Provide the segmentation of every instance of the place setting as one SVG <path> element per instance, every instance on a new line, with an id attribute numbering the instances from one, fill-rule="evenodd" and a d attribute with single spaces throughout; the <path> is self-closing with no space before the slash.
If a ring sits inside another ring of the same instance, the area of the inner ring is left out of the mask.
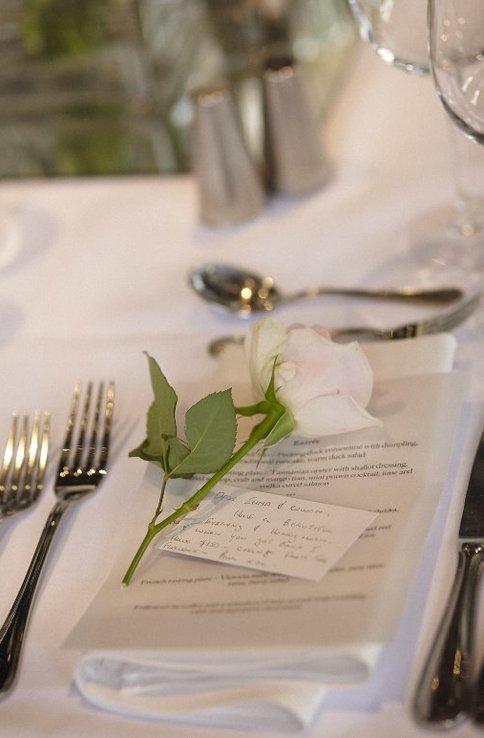
<path id="1" fill-rule="evenodd" d="M 135 508 L 122 529 L 114 569 L 62 647 L 79 654 L 73 675 L 74 683 L 87 702 L 110 713 L 177 723 L 246 730 L 255 718 L 262 729 L 298 732 L 313 722 L 328 695 L 365 682 L 374 671 L 395 634 L 416 573 L 427 531 L 439 502 L 464 392 L 465 376 L 452 370 L 457 342 L 447 333 L 366 345 L 333 343 L 327 334 L 303 326 L 291 328 L 266 317 L 248 329 L 251 346 L 247 364 L 240 346 L 218 363 L 210 394 L 186 410 L 185 437 L 177 435 L 176 394 L 153 356 L 145 356 L 153 397 L 147 412 L 146 438 L 130 452 L 126 463 L 146 465 Z M 107 462 L 114 403 L 114 387 L 100 385 L 98 394 L 89 384 L 86 398 L 80 406 L 80 386 L 76 385 L 54 487 L 60 498 L 51 513 L 25 581 L 0 633 L 4 700 L 14 696 L 24 628 L 51 537 L 65 509 L 108 477 L 119 476 L 119 458 Z M 43 485 L 49 418 L 36 415 L 29 443 L 26 418 L 18 443 L 21 453 L 13 452 L 13 438 L 19 434 L 18 419 L 14 419 L 5 453 L 4 474 L 19 488 L 11 461 L 23 453 L 37 461 L 35 496 Z M 301 364 L 323 361 L 331 392 L 320 391 L 307 377 L 297 389 L 282 357 L 300 346 L 309 352 Z M 80 413 L 80 434 L 72 468 L 64 458 L 71 445 L 75 419 Z M 308 414 L 298 395 L 309 391 L 318 410 Z M 295 395 L 278 400 L 282 378 Z M 245 440 L 235 445 L 235 413 Z M 84 463 L 80 462 L 83 447 L 91 449 Z M 143 530 L 157 507 L 144 540 Z M 18 644 L 12 657 L 4 650 Z"/>
<path id="2" fill-rule="evenodd" d="M 2 184 L 6 203 L 18 203 L 16 254 L 1 268 L 1 304 L 12 305 L 1 331 L 0 540 L 0 722 L 7 735 L 126 738 L 234 738 L 426 736 L 429 732 L 475 738 L 483 732 L 484 641 L 480 603 L 484 532 L 481 527 L 484 403 L 482 332 L 482 198 L 459 182 L 460 200 L 449 198 L 448 152 L 442 130 L 449 119 L 457 160 L 463 155 L 462 136 L 481 150 L 480 87 L 482 13 L 475 2 L 384 3 L 193 0 L 169 5 L 92 3 L 82 9 L 14 1 L 0 11 L 1 53 L 9 56 L 0 79 L 16 129 L 0 114 L 0 126 L 46 175 L 16 173 Z M 47 95 L 49 80 L 70 87 L 50 89 L 40 128 L 38 96 Z M 14 166 L 14 147 L 2 167 Z M 42 90 L 25 83 L 33 73 Z"/>
<path id="3" fill-rule="evenodd" d="M 457 342 L 449 332 L 360 344 L 335 342 L 325 330 L 281 323 L 275 316 L 258 318 L 247 326 L 245 347 L 235 342 L 209 364 L 211 378 L 191 387 L 189 401 L 209 388 L 209 394 L 187 407 L 187 398 L 177 394 L 154 355 L 138 356 L 147 366 L 142 390 L 151 386 L 152 397 L 145 406 L 145 433 L 106 462 L 112 424 L 127 422 L 114 411 L 114 386 L 88 387 L 85 401 L 77 384 L 67 422 L 67 436 L 59 448 L 70 448 L 76 415 L 81 416 L 77 456 L 70 471 L 61 452 L 53 485 L 60 498 L 50 514 L 25 580 L 0 633 L 0 651 L 21 643 L 42 566 L 49 567 L 48 542 L 68 506 L 109 479 L 123 493 L 124 467 L 137 465 L 142 477 L 118 534 L 113 569 L 61 647 L 75 656 L 72 678 L 77 691 L 91 706 L 111 714 L 178 724 L 247 730 L 255 718 L 261 730 L 299 732 L 315 722 L 326 699 L 369 682 L 398 633 L 402 614 L 416 575 L 427 532 L 439 504 L 465 392 L 465 374 L 453 370 Z M 29 442 L 26 418 L 17 445 L 37 460 L 38 476 L 32 505 L 44 481 L 49 416 L 36 416 Z M 2 667 L 4 700 L 13 699 L 23 674 L 19 650 L 4 657 L 10 668 Z M 15 415 L 5 453 L 5 475 L 12 477 L 13 438 L 19 435 L 19 420 Z M 134 355 L 117 383 L 117 392 L 140 393 L 140 379 L 128 384 Z M 457 290 L 444 295 L 458 305 L 463 299 Z M 80 463 L 82 448 L 89 446 L 92 452 Z M 302 379 L 293 376 L 295 356 Z M 100 446 L 101 457 L 94 463 L 94 448 Z M 294 394 L 280 395 L 285 384 Z M 7 513 L 15 508 L 5 500 Z"/>
<path id="4" fill-rule="evenodd" d="M 48 544 L 67 506 L 103 484 L 104 476 L 122 488 L 122 468 L 128 464 L 146 467 L 118 539 L 114 568 L 61 648 L 76 655 L 72 680 L 87 702 L 109 714 L 154 719 L 167 723 L 247 730 L 255 716 L 261 730 L 298 732 L 312 725 L 327 697 L 368 681 L 398 631 L 401 614 L 418 568 L 426 533 L 439 502 L 464 392 L 465 376 L 452 370 L 457 342 L 447 333 L 363 345 L 334 343 L 325 332 L 301 326 L 290 328 L 271 318 L 258 319 L 248 330 L 249 360 L 240 345 L 224 353 L 214 365 L 209 394 L 188 407 L 183 424 L 176 406 L 186 407 L 152 355 L 146 356 L 146 382 L 154 394 L 147 406 L 146 439 L 106 461 L 112 423 L 122 422 L 114 410 L 114 386 L 87 387 L 87 397 L 82 401 L 76 384 L 62 448 L 72 447 L 76 414 L 80 424 L 77 455 L 70 470 L 61 452 L 53 485 L 60 498 L 51 512 L 25 580 L 0 633 L 0 651 L 10 668 L 1 667 L 3 700 L 14 699 L 23 673 L 19 647 L 11 657 L 5 649 L 21 644 L 42 566 L 49 567 Z M 15 416 L 5 453 L 5 473 L 16 488 L 15 469 L 22 466 L 21 455 L 36 459 L 38 478 L 32 504 L 44 483 L 49 417 L 35 416 L 29 442 L 26 418 L 21 433 Z M 290 369 L 293 350 L 300 356 L 302 379 L 295 388 Z M 279 396 L 283 379 L 294 395 Z M 311 394 L 314 411 L 299 396 Z M 330 390 L 318 388 L 324 375 Z M 13 438 L 18 436 L 19 453 L 13 451 Z M 316 380 L 303 377 L 311 367 Z M 92 451 L 80 462 L 83 447 Z"/>
<path id="5" fill-rule="evenodd" d="M 138 499 L 138 508 L 123 535 L 118 560 L 108 581 L 69 638 L 66 647 L 94 651 L 83 656 L 76 671 L 76 684 L 93 704 L 123 713 L 213 725 L 220 701 L 220 724 L 235 720 L 238 727 L 248 724 L 256 695 L 261 721 L 296 730 L 312 719 L 327 686 L 362 679 L 374 665 L 380 649 L 395 626 L 414 571 L 402 549 L 404 536 L 410 536 L 416 566 L 423 525 L 428 524 L 444 478 L 435 478 L 416 499 L 417 490 L 424 481 L 429 457 L 448 457 L 454 426 L 443 419 L 453 402 L 452 418 L 458 416 L 463 378 L 447 371 L 452 364 L 454 343 L 448 335 L 401 341 L 392 374 L 381 361 L 381 389 L 373 399 L 379 418 L 356 406 L 332 410 L 323 430 L 329 438 L 306 440 L 281 429 L 281 452 L 271 443 L 261 458 L 251 450 L 280 425 L 268 412 L 266 429 L 246 442 L 246 461 L 234 467 L 226 488 L 220 484 L 200 507 L 189 502 L 187 520 L 161 543 L 151 542 L 162 530 L 154 527 L 137 565 L 128 565 L 142 531 L 135 521 L 146 515 L 146 504 L 156 505 L 156 494 L 163 477 L 158 463 L 149 463 Z M 206 477 L 207 454 L 192 450 L 167 488 L 163 510 L 186 504 L 187 489 L 194 487 L 184 476 Z M 153 413 L 172 414 L 165 406 L 174 403 L 173 391 L 154 359 L 147 357 L 155 397 L 149 413 L 148 429 L 158 427 Z M 228 563 L 218 553 L 204 562 L 198 547 L 218 529 L 236 533 L 245 544 L 236 548 L 229 534 L 219 542 Z M 230 454 L 233 442 L 221 404 L 212 430 L 218 453 Z M 267 566 L 251 563 L 239 548 L 259 552 L 270 549 L 277 562 Z M 415 438 L 414 419 L 424 402 L 433 404 L 428 423 Z M 368 358 L 358 351 L 353 359 L 366 384 L 362 397 L 368 398 Z M 290 694 L 294 681 L 297 685 L 293 716 L 286 719 L 287 704 L 281 713 L 280 696 Z M 153 438 L 148 437 L 131 455 L 154 461 Z M 191 680 L 192 661 L 208 672 L 209 686 L 199 693 L 200 675 Z M 246 518 L 246 528 L 234 526 L 245 503 L 262 514 Z M 263 322 L 254 334 L 264 345 L 264 331 L 275 331 L 280 340 L 281 325 Z M 321 337 L 324 348 L 337 346 L 336 356 L 355 353 L 355 347 L 341 347 Z M 196 427 L 206 397 L 186 412 Z M 319 623 L 322 616 L 336 618 L 334 626 L 322 632 Z M 346 620 L 344 607 L 359 607 L 362 615 Z M 227 700 L 225 680 L 233 681 L 234 707 Z M 327 539 L 326 565 L 322 563 L 320 531 Z M 402 402 L 409 381 L 413 388 L 412 403 Z M 186 690 L 194 692 L 193 713 L 187 709 Z M 230 670 L 241 658 L 247 667 L 230 675 Z M 295 533 L 287 540 L 283 534 L 289 519 Z M 265 685 L 267 706 L 260 704 L 260 684 Z M 180 714 L 175 683 L 185 697 Z M 227 403 L 223 389 L 209 399 Z M 280 529 L 279 556 L 273 536 L 273 529 Z M 382 563 L 398 539 L 400 543 L 386 565 Z M 241 394 L 251 389 L 245 384 L 232 382 Z M 278 613 L 279 626 L 276 630 L 268 612 Z M 368 578 L 366 595 L 361 588 L 362 572 Z M 297 554 L 284 563 L 286 553 L 300 551 L 299 566 Z M 404 555 L 407 586 L 404 581 L 400 556 Z M 326 522 L 322 529 L 314 521 L 320 514 Z M 160 634 L 157 625 L 161 612 L 165 624 Z M 195 450 L 199 442 L 186 425 Z M 170 518 L 175 521 L 183 514 L 175 509 Z M 108 673 L 119 674 L 113 682 L 106 681 Z M 446 397 L 445 413 L 440 400 L 442 391 Z M 413 507 L 407 493 L 414 488 Z M 242 418 L 250 418 L 249 410 L 242 409 Z M 262 647 L 265 658 L 253 654 Z M 339 618 L 348 622 L 341 632 Z M 353 534 L 350 526 L 351 515 L 355 516 Z M 364 494 L 365 505 L 355 503 Z M 200 652 L 200 627 L 204 645 Z M 442 421 L 435 405 L 442 408 Z M 294 481 L 294 463 L 299 473 Z M 214 469 L 222 463 L 216 457 Z M 323 573 L 331 565 L 333 573 Z"/>

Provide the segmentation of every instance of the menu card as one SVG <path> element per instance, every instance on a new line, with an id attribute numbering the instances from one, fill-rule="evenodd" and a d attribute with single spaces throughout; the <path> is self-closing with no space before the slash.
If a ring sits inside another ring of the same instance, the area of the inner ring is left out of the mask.
<path id="1" fill-rule="evenodd" d="M 362 680 L 369 674 L 382 647 L 394 636 L 408 593 L 414 579 L 427 532 L 444 483 L 464 387 L 462 374 L 437 370 L 449 368 L 454 344 L 445 336 L 436 336 L 422 346 L 423 365 L 418 365 L 419 339 L 397 343 L 398 369 L 388 359 L 393 346 L 387 344 L 383 370 L 378 374 L 369 412 L 383 420 L 383 426 L 323 439 L 289 438 L 263 455 L 255 453 L 245 458 L 214 491 L 207 504 L 215 504 L 216 495 L 233 488 L 266 492 L 284 501 L 297 499 L 373 513 L 373 521 L 318 582 L 185 556 L 153 547 L 127 589 L 121 585 L 122 576 L 140 539 L 158 495 L 161 471 L 149 465 L 126 531 L 122 535 L 118 565 L 68 640 L 67 646 L 85 651 L 76 669 L 75 682 L 85 698 L 108 710 L 184 722 L 244 728 L 298 730 L 312 719 L 328 686 Z M 175 505 L 197 481 L 176 480 L 166 505 Z M 397 376 L 410 368 L 411 377 Z M 160 540 L 161 544 L 173 535 L 173 530 Z"/>

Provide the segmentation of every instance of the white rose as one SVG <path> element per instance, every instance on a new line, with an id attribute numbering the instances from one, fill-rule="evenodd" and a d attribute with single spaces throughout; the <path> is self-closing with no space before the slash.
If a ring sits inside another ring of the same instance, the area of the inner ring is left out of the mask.
<path id="1" fill-rule="evenodd" d="M 263 398 L 268 387 L 276 358 L 275 385 L 278 399 L 292 415 L 294 420 L 293 434 L 303 436 L 319 436 L 337 434 L 383 423 L 371 416 L 365 409 L 371 397 L 373 385 L 373 374 L 365 354 L 357 343 L 343 344 L 334 343 L 325 330 L 319 327 L 287 326 L 266 318 L 254 324 L 249 334 L 247 345 L 249 368 L 253 385 L 259 399 Z"/>

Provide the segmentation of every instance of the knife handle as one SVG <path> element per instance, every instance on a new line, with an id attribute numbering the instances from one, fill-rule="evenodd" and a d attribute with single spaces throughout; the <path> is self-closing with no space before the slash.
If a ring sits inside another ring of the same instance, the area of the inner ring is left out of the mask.
<path id="1" fill-rule="evenodd" d="M 450 727 L 465 719 L 470 709 L 472 694 L 472 662 L 476 597 L 484 551 L 482 543 L 463 543 L 458 555 L 458 565 L 450 594 L 416 692 L 414 703 L 414 716 L 420 724 L 435 727 Z"/>
<path id="2" fill-rule="evenodd" d="M 477 725 L 482 727 L 484 724 L 484 664 L 481 664 L 475 682 L 473 690 L 471 708 L 471 716 L 473 720 Z"/>

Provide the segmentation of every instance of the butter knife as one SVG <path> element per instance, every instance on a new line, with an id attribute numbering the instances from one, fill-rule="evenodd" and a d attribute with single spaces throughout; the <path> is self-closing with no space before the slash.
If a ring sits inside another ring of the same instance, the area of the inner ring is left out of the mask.
<path id="1" fill-rule="evenodd" d="M 417 722 L 428 727 L 450 727 L 462 721 L 473 712 L 473 678 L 474 624 L 478 587 L 484 554 L 484 433 L 479 443 L 470 476 L 458 535 L 459 547 L 456 573 L 447 603 L 418 685 L 414 700 L 414 715 Z"/>

